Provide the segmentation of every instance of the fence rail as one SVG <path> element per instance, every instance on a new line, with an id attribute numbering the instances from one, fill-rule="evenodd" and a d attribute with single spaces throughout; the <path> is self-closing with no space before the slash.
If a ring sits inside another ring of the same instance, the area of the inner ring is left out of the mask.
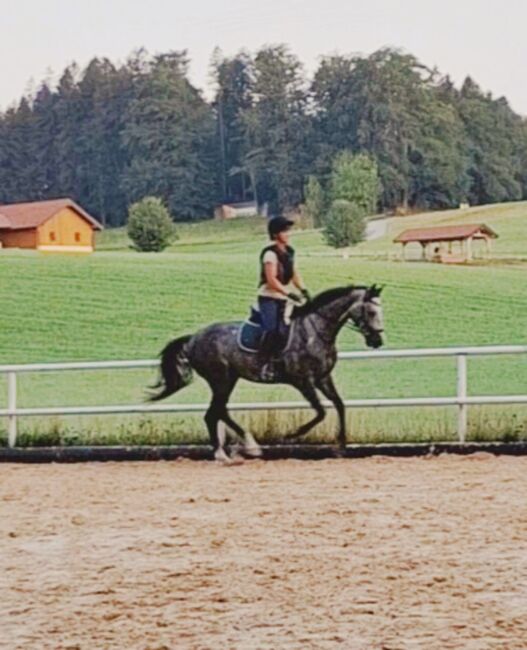
<path id="1" fill-rule="evenodd" d="M 457 365 L 457 387 L 455 396 L 447 397 L 385 398 L 352 400 L 343 400 L 346 406 L 354 408 L 449 406 L 458 406 L 457 434 L 460 442 L 465 442 L 467 429 L 467 413 L 469 405 L 508 404 L 527 404 L 527 394 L 507 395 L 468 396 L 467 359 L 471 356 L 510 355 L 527 354 L 527 345 L 509 346 L 463 347 L 342 352 L 338 355 L 341 361 L 443 357 L 455 357 Z M 37 416 L 122 414 L 143 413 L 203 413 L 208 407 L 207 403 L 185 404 L 127 405 L 17 408 L 17 375 L 23 373 L 70 371 L 94 371 L 98 370 L 150 368 L 158 366 L 158 360 L 138 360 L 134 361 L 112 361 L 0 365 L 0 374 L 7 374 L 7 409 L 0 409 L 0 416 L 8 419 L 8 445 L 15 448 L 17 437 L 17 421 L 18 417 Z M 231 411 L 291 410 L 311 408 L 306 402 L 290 402 L 250 402 L 228 404 Z M 322 402 L 325 406 L 332 407 L 330 402 Z"/>

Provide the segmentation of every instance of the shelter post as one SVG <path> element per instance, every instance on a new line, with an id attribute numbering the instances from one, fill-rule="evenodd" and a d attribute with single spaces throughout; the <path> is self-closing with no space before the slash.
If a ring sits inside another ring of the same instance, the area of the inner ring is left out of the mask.
<path id="1" fill-rule="evenodd" d="M 473 237 L 468 237 L 466 241 L 466 257 L 467 261 L 471 261 L 473 256 L 473 252 L 472 247 Z"/>

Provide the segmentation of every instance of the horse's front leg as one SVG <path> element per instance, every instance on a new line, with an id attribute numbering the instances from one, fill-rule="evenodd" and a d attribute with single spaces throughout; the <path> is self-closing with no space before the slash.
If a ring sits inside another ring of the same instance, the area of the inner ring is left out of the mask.
<path id="1" fill-rule="evenodd" d="M 335 407 L 337 412 L 339 423 L 338 440 L 340 448 L 344 450 L 346 446 L 346 434 L 345 411 L 345 407 L 343 402 L 338 393 L 332 378 L 329 374 L 317 381 L 316 386 L 324 395 L 327 399 L 331 401 Z"/>
<path id="2" fill-rule="evenodd" d="M 295 383 L 294 386 L 298 389 L 315 410 L 316 414 L 314 418 L 303 425 L 295 432 L 285 436 L 285 439 L 295 439 L 303 436 L 324 419 L 326 413 L 319 399 L 313 384 L 306 381 L 305 383 L 299 384 Z"/>

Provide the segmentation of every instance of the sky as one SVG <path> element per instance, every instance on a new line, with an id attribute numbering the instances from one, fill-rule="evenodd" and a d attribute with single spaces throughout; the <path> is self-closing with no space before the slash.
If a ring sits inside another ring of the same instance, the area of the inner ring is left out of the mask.
<path id="1" fill-rule="evenodd" d="M 308 75 L 315 70 L 322 55 L 358 53 L 369 54 L 384 46 L 393 46 L 415 55 L 423 63 L 449 74 L 458 85 L 468 74 L 494 96 L 506 96 L 514 110 L 527 116 L 527 0 L 315 0 L 178 0 L 0 0 L 2 35 L 0 42 L 0 110 L 4 110 L 47 79 L 55 82 L 65 67 L 75 60 L 82 68 L 95 56 L 108 58 L 116 63 L 123 62 L 133 50 L 144 46 L 151 54 L 186 49 L 191 60 L 190 75 L 192 82 L 211 97 L 209 65 L 213 49 L 218 45 L 225 55 L 232 55 L 243 48 L 253 52 L 263 45 L 286 43 L 305 65 Z"/>

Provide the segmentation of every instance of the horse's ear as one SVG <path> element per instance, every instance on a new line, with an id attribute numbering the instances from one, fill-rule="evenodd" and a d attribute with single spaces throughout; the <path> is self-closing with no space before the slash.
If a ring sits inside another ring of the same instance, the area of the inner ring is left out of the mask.
<path id="1" fill-rule="evenodd" d="M 365 296 L 365 301 L 368 301 L 374 298 L 379 297 L 384 287 L 380 286 L 379 288 L 376 284 L 373 284 L 372 286 L 367 289 Z"/>

